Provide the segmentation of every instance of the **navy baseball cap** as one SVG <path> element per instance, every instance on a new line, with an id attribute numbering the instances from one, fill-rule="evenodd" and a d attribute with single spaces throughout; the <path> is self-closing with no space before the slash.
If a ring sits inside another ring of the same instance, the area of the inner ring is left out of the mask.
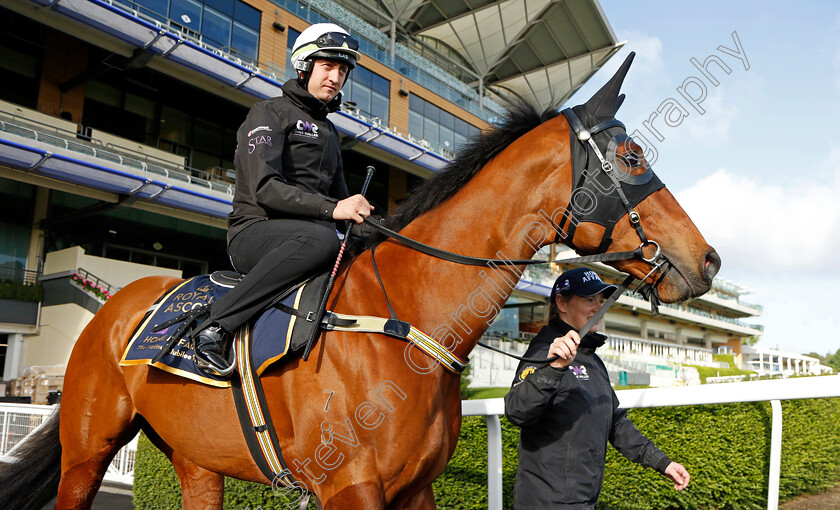
<path id="1" fill-rule="evenodd" d="M 586 297 L 596 295 L 608 290 L 611 291 L 608 295 L 617 289 L 617 286 L 604 283 L 595 271 L 587 268 L 575 268 L 564 272 L 558 277 L 553 286 L 550 299 L 553 304 L 556 294 L 567 295 L 574 295 Z"/>

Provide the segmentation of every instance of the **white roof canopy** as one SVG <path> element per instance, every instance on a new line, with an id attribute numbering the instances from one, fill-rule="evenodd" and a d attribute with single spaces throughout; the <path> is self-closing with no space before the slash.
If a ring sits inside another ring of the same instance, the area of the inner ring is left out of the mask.
<path id="1" fill-rule="evenodd" d="M 402 34 L 429 47 L 450 49 L 462 58 L 458 62 L 475 81 L 470 85 L 501 97 L 520 96 L 545 106 L 552 102 L 563 103 L 621 47 L 597 0 L 344 0 L 367 7 L 377 15 L 366 19 L 387 33 L 392 20 Z"/>

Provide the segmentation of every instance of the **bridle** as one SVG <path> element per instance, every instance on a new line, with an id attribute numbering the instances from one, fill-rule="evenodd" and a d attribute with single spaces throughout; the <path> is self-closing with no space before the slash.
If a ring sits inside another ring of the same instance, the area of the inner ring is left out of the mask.
<path id="1" fill-rule="evenodd" d="M 612 128 L 620 128 L 623 132 L 610 140 L 607 146 L 610 154 L 614 154 L 618 144 L 629 139 L 624 124 L 615 119 L 607 120 L 587 129 L 572 109 L 565 109 L 561 113 L 565 116 L 579 143 L 573 151 L 573 157 L 584 158 L 584 165 L 576 165 L 573 159 L 573 182 L 580 184 L 575 190 L 585 190 L 580 194 L 593 199 L 592 203 L 576 204 L 575 211 L 576 221 L 571 220 L 571 214 L 565 215 L 556 229 L 555 243 L 560 241 L 562 228 L 567 227 L 564 237 L 573 236 L 576 224 L 583 221 L 599 223 L 605 226 L 605 231 L 596 254 L 561 260 L 566 264 L 577 264 L 599 262 L 609 262 L 638 258 L 650 265 L 650 269 L 635 290 L 651 303 L 651 314 L 657 315 L 659 302 L 657 287 L 673 266 L 662 251 L 658 243 L 648 238 L 641 223 L 641 217 L 634 207 L 648 196 L 664 186 L 648 166 L 643 174 L 636 176 L 626 175 L 620 180 L 615 173 L 615 166 L 603 153 L 594 139 L 594 135 L 605 134 Z M 365 222 L 374 230 L 415 250 L 437 258 L 465 265 L 529 265 L 549 263 L 554 261 L 494 259 L 462 255 L 436 248 L 407 237 L 383 226 L 370 218 L 365 218 Z M 603 253 L 610 246 L 613 228 L 625 211 L 641 242 L 639 247 L 631 251 Z M 579 332 L 581 338 L 599 321 L 615 301 L 628 289 L 635 278 L 629 274 L 625 279 Z M 554 361 L 558 357 L 536 359 L 516 356 L 482 342 L 477 342 L 481 346 L 523 361 L 542 364 Z M 386 293 L 376 265 L 374 245 L 371 249 L 371 259 L 374 271 L 393 319 L 397 319 Z M 590 151 L 595 154 L 600 163 L 590 170 Z M 649 246 L 656 248 L 652 257 L 645 257 L 644 248 Z M 661 269 L 661 274 L 652 283 L 646 280 Z M 598 207 L 597 195 L 607 199 Z M 616 193 L 605 194 L 606 184 Z M 589 187 L 595 187 L 601 194 L 593 192 Z"/>
<path id="2" fill-rule="evenodd" d="M 650 195 L 665 186 L 646 163 L 645 173 L 638 175 L 622 174 L 620 180 L 616 173 L 616 169 L 611 159 L 615 160 L 618 146 L 629 141 L 624 124 L 613 118 L 586 129 L 573 109 L 569 108 L 560 112 L 565 116 L 579 143 L 577 155 L 573 149 L 573 156 L 584 160 L 583 165 L 573 165 L 573 181 L 578 183 L 577 191 L 593 187 L 602 192 L 600 196 L 606 199 L 606 204 L 600 206 L 596 203 L 588 210 L 585 205 L 574 204 L 580 211 L 578 222 L 592 222 L 604 225 L 605 229 L 598 251 L 604 253 L 612 242 L 611 235 L 617 220 L 623 216 L 622 211 L 627 213 L 629 222 L 634 228 L 641 242 L 638 250 L 642 253 L 640 258 L 652 267 L 635 290 L 650 302 L 652 314 L 657 315 L 659 301 L 657 287 L 673 266 L 656 241 L 649 240 L 642 225 L 640 214 L 635 210 L 635 206 Z M 607 149 L 612 158 L 606 158 L 595 140 L 596 135 L 607 132 L 610 128 L 620 128 L 622 132 L 608 140 Z M 595 164 L 595 169 L 590 169 L 590 150 L 595 154 L 601 165 Z M 654 256 L 646 257 L 643 252 L 646 246 L 655 246 Z M 574 236 L 575 224 L 570 221 L 566 236 Z M 660 276 L 651 283 L 646 280 L 661 269 Z M 597 181 L 606 177 L 608 187 Z M 558 229 L 558 236 L 563 227 L 562 222 Z M 604 189 L 609 189 L 611 193 L 603 194 Z M 591 197 L 599 196 L 590 190 Z M 618 290 L 623 293 L 625 287 Z"/>

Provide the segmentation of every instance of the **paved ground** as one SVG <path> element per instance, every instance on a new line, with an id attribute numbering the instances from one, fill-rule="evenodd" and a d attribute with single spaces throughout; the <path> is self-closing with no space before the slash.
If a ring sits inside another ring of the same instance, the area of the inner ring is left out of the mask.
<path id="1" fill-rule="evenodd" d="M 100 489 L 95 498 L 92 506 L 93 510 L 135 510 L 132 501 L 132 487 L 127 485 L 111 483 L 105 482 Z M 56 504 L 54 499 L 44 506 L 42 510 L 52 510 Z"/>
<path id="2" fill-rule="evenodd" d="M 780 505 L 780 510 L 821 510 L 840 509 L 840 484 L 832 489 L 820 494 L 805 496 L 788 501 Z"/>

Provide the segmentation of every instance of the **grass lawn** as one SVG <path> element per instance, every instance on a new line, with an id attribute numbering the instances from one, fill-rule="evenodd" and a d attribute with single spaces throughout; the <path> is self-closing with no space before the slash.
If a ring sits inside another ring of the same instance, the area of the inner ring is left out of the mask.
<path id="1" fill-rule="evenodd" d="M 510 388 L 480 387 L 482 388 L 469 388 L 469 399 L 478 399 L 501 398 L 505 396 Z"/>

